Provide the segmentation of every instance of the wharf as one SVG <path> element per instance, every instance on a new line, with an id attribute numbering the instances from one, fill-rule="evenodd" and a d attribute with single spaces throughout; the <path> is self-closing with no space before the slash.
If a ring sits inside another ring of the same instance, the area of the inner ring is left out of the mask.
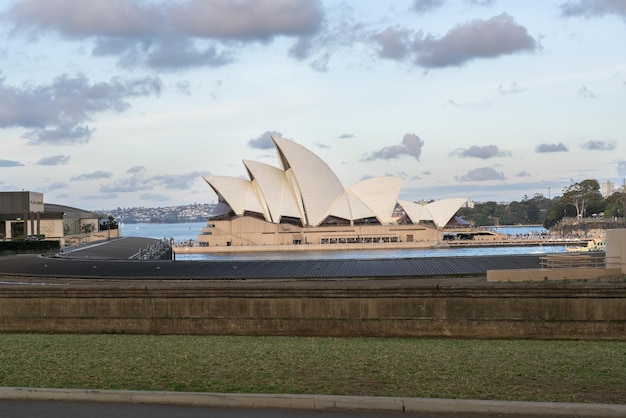
<path id="1" fill-rule="evenodd" d="M 178 246 L 173 248 L 174 254 L 212 254 L 258 252 L 287 252 L 320 251 L 365 250 L 398 250 L 446 248 L 498 247 L 543 246 L 578 246 L 585 245 L 589 239 L 497 239 L 495 240 L 447 240 L 436 242 L 427 241 L 417 242 L 358 243 L 278 245 L 246 246 Z"/>

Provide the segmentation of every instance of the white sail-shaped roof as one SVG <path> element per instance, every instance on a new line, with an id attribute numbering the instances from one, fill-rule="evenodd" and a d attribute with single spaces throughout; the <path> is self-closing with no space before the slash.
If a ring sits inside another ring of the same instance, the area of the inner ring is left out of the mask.
<path id="1" fill-rule="evenodd" d="M 467 200 L 469 198 L 449 198 L 426 204 L 426 208 L 432 217 L 434 224 L 438 227 L 444 227 Z"/>
<path id="2" fill-rule="evenodd" d="M 370 210 L 374 214 L 368 216 L 375 216 L 381 224 L 386 224 L 391 222 L 393 213 L 403 180 L 401 177 L 386 176 L 384 177 L 376 177 L 367 179 L 353 185 L 347 189 L 347 192 L 359 198 Z M 355 220 L 366 216 L 355 216 Z"/>
<path id="3" fill-rule="evenodd" d="M 244 160 L 243 162 L 247 169 L 253 184 L 257 184 L 262 204 L 267 207 L 269 215 L 269 222 L 279 223 L 282 216 L 286 216 L 294 218 L 300 218 L 301 216 L 296 200 L 287 180 L 285 172 L 273 166 L 256 161 Z"/>
<path id="4" fill-rule="evenodd" d="M 275 136 L 271 136 L 279 153 L 280 161 L 284 171 L 292 173 L 292 181 L 298 184 L 296 188 L 299 192 L 299 197 L 303 207 L 306 225 L 317 226 L 325 220 L 330 214 L 330 210 L 344 193 L 344 188 L 334 172 L 316 155 L 304 147 L 294 142 Z"/>
<path id="5" fill-rule="evenodd" d="M 398 202 L 404 211 L 406 216 L 414 223 L 418 223 L 424 220 L 432 220 L 431 216 L 425 208 L 425 205 L 420 204 L 415 202 L 404 200 L 398 200 Z"/>
<path id="6" fill-rule="evenodd" d="M 431 221 L 438 227 L 444 227 L 467 200 L 469 198 L 450 198 L 426 204 L 421 204 L 404 200 L 399 200 L 398 202 L 402 207 L 404 209 L 405 213 L 413 223 L 418 223 L 421 221 Z"/>
<path id="7" fill-rule="evenodd" d="M 431 221 L 438 227 L 444 227 L 468 198 L 445 199 L 427 204 L 420 204 L 403 200 L 397 200 L 403 180 L 402 178 L 390 176 L 369 178 L 344 189 L 334 172 L 317 156 L 301 145 L 286 139 L 273 136 L 281 168 L 258 162 L 247 160 L 243 161 L 249 176 L 250 180 L 233 177 L 217 176 L 208 176 L 203 178 L 219 196 L 220 208 L 209 216 L 222 216 L 232 211 L 238 216 L 243 216 L 247 212 L 261 213 L 267 222 L 280 223 L 282 218 L 299 219 L 303 226 L 318 226 L 331 216 L 352 222 L 357 220 L 375 217 L 382 224 L 388 224 L 394 221 L 392 217 L 396 202 L 401 205 L 406 215 L 412 222 Z"/>
<path id="8" fill-rule="evenodd" d="M 203 178 L 213 189 L 231 208 L 237 215 L 243 215 L 246 211 L 250 211 L 260 213 L 264 212 L 257 195 L 252 187 L 252 183 L 248 180 L 233 177 L 221 176 L 208 176 Z"/>

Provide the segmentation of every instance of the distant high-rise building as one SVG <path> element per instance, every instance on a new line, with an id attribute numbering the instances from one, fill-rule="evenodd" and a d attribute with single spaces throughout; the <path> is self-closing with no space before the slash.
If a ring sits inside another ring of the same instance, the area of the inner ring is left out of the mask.
<path id="1" fill-rule="evenodd" d="M 610 196 L 615 192 L 615 188 L 613 183 L 611 180 L 607 180 L 607 181 L 602 183 L 601 186 L 601 191 L 603 198 L 606 198 Z"/>

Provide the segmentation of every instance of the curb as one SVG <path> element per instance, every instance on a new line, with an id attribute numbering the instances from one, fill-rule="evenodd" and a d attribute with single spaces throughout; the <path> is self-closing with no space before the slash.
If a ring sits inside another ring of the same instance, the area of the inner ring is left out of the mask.
<path id="1" fill-rule="evenodd" d="M 219 407 L 269 409 L 320 410 L 370 411 L 440 413 L 484 413 L 507 415 L 565 416 L 606 417 L 626 417 L 626 405 L 616 404 L 559 403 L 541 402 L 473 400 L 354 396 L 326 395 L 225 394 L 215 393 L 148 391 L 96 390 L 0 387 L 0 400 L 100 402 L 147 404 L 162 404 L 205 407 Z"/>

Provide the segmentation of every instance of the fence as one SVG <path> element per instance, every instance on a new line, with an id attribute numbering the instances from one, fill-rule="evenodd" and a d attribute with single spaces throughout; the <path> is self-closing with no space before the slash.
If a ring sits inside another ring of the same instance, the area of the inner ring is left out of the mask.
<path id="1" fill-rule="evenodd" d="M 172 247 L 173 239 L 163 239 L 155 242 L 144 249 L 140 248 L 138 253 L 129 258 L 135 260 L 172 260 Z"/>

